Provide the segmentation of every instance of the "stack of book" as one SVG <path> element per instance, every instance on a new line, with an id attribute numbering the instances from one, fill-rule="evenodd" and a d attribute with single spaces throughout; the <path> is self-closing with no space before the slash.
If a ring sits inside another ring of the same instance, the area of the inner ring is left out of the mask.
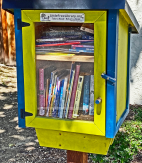
<path id="1" fill-rule="evenodd" d="M 57 68 L 51 66 L 47 66 L 42 68 L 39 68 L 39 95 L 38 100 L 39 98 L 38 108 L 39 110 L 38 115 L 42 116 L 58 118 L 66 118 L 70 119 L 77 118 L 79 115 L 79 109 L 82 109 L 84 115 L 94 115 L 94 75 L 81 75 L 84 74 L 80 72 L 80 67 L 82 66 L 76 63 L 72 63 L 71 65 L 71 69 Z M 80 107 L 80 103 L 81 99 L 83 103 L 83 108 Z M 80 98 L 83 97 L 82 99 Z"/>
<path id="2" fill-rule="evenodd" d="M 89 53 L 89 55 L 93 54 L 94 52 L 94 26 L 93 24 L 85 23 L 81 26 L 77 26 L 79 27 L 74 26 L 58 27 L 47 27 L 42 31 L 40 31 L 40 35 L 36 39 L 36 54 L 58 55 L 73 55 L 83 53 Z"/>

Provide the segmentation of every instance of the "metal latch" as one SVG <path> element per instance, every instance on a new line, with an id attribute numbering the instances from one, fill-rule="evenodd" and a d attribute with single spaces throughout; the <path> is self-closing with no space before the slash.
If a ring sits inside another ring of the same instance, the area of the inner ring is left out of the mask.
<path id="1" fill-rule="evenodd" d="M 26 111 L 23 109 L 20 110 L 21 115 L 21 119 L 25 119 L 26 116 L 33 116 L 33 114 L 28 112 L 24 112 Z"/>
<path id="2" fill-rule="evenodd" d="M 110 82 L 111 85 L 114 85 L 116 83 L 116 79 L 109 76 L 103 73 L 102 72 L 101 76 L 104 80 L 105 79 Z"/>
<path id="3" fill-rule="evenodd" d="M 30 26 L 30 24 L 25 22 L 22 22 L 21 19 L 17 19 L 17 29 L 20 30 L 22 29 L 22 27 Z"/>

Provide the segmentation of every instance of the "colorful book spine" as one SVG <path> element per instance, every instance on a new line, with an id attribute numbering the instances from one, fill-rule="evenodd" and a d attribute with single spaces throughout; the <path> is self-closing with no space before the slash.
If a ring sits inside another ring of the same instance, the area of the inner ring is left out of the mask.
<path id="1" fill-rule="evenodd" d="M 75 49 L 69 49 L 69 51 L 76 52 L 83 52 L 90 53 L 94 53 L 94 49 L 84 48 L 85 49 L 81 48 L 77 48 Z"/>
<path id="2" fill-rule="evenodd" d="M 39 115 L 43 116 L 45 113 L 45 98 L 44 83 L 44 69 L 39 69 Z"/>
<path id="3" fill-rule="evenodd" d="M 85 43 L 83 42 L 90 42 L 88 43 L 93 42 L 95 41 L 93 40 L 68 40 L 65 42 L 71 42 L 69 43 L 76 42 L 77 41 Z"/>
<path id="4" fill-rule="evenodd" d="M 64 41 L 64 38 L 52 38 L 50 39 L 36 39 L 36 42 L 49 42 L 60 41 Z"/>
<path id="5" fill-rule="evenodd" d="M 61 108 L 63 95 L 64 84 L 64 80 L 62 80 L 60 86 L 60 96 L 59 105 L 57 117 L 62 118 L 61 112 Z"/>
<path id="6" fill-rule="evenodd" d="M 81 95 L 82 89 L 83 84 L 84 76 L 79 76 L 77 88 L 75 99 L 74 107 L 73 112 L 73 118 L 77 118 L 78 114 L 79 107 Z"/>
<path id="7" fill-rule="evenodd" d="M 84 76 L 84 87 L 83 92 L 84 90 L 83 95 L 83 114 L 87 115 L 89 112 L 89 101 L 90 87 L 90 76 Z"/>
<path id="8" fill-rule="evenodd" d="M 70 101 L 72 90 L 73 83 L 74 79 L 75 71 L 75 66 L 74 62 L 71 66 L 70 77 L 68 89 L 67 94 L 67 101 L 65 105 L 66 105 L 64 114 L 64 118 L 67 118 L 68 114 L 69 107 L 70 103 Z"/>
<path id="9" fill-rule="evenodd" d="M 70 45 L 74 44 L 78 44 L 82 43 L 78 41 L 76 42 L 72 42 L 58 43 L 48 44 L 36 45 L 36 47 L 43 47 L 48 46 L 46 47 L 53 46 L 59 46 Z"/>
<path id="10" fill-rule="evenodd" d="M 45 98 L 46 96 L 45 107 L 47 107 L 48 103 L 48 98 L 49 86 L 49 79 L 47 79 L 46 84 L 46 94 Z"/>
<path id="11" fill-rule="evenodd" d="M 58 71 L 62 70 L 60 69 L 56 70 L 58 69 L 55 70 L 51 72 L 51 76 L 49 88 L 48 101 L 47 107 L 47 111 L 46 116 L 48 116 L 46 117 L 51 116 L 52 112 L 52 108 L 54 101 L 54 97 L 53 93 L 55 80 L 55 75 Z"/>
<path id="12" fill-rule="evenodd" d="M 59 118 L 63 118 L 63 113 L 65 101 L 66 93 L 67 85 L 68 81 L 68 77 L 67 76 L 64 80 L 63 93 L 61 100 L 60 110 L 59 110 L 58 114 Z M 62 93 L 62 89 L 61 87 L 61 91 Z"/>
<path id="13" fill-rule="evenodd" d="M 71 45 L 72 50 L 73 49 L 80 48 L 89 48 L 94 49 L 94 46 L 90 45 Z"/>
<path id="14" fill-rule="evenodd" d="M 85 40 L 93 40 L 94 38 L 94 36 L 87 35 L 83 35 L 82 38 L 83 40 L 87 39 Z"/>
<path id="15" fill-rule="evenodd" d="M 57 117 L 58 113 L 59 106 L 60 98 L 61 86 L 60 88 L 61 81 L 58 81 L 57 84 L 56 98 L 55 101 L 55 107 L 54 116 L 52 117 Z"/>
<path id="16" fill-rule="evenodd" d="M 89 115 L 94 115 L 94 75 L 91 75 L 90 78 L 90 100 L 89 111 Z"/>
<path id="17" fill-rule="evenodd" d="M 75 75 L 73 85 L 71 96 L 70 105 L 69 104 L 68 118 L 71 119 L 72 117 L 74 105 L 76 92 L 77 88 L 78 81 L 80 69 L 80 65 L 76 65 Z"/>

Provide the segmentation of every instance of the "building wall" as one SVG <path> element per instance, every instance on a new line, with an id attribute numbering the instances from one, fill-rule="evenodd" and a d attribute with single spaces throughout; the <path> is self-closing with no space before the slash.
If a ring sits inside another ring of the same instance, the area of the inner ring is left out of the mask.
<path id="1" fill-rule="evenodd" d="M 141 27 L 140 29 L 140 33 L 138 34 L 133 34 L 131 38 L 131 55 L 130 60 L 131 60 L 130 81 L 130 104 L 135 104 L 142 105 L 142 0 L 127 0 L 138 21 Z"/>

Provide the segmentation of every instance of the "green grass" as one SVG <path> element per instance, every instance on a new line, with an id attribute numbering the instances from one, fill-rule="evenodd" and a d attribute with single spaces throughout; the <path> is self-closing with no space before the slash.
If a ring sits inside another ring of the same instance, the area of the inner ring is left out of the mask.
<path id="1" fill-rule="evenodd" d="M 92 160 L 96 163 L 130 163 L 133 159 L 139 152 L 140 151 L 142 151 L 142 107 L 138 107 L 131 107 L 129 116 L 128 117 L 123 124 L 117 134 L 113 143 L 110 147 L 107 156 L 100 155 L 96 155 L 92 154 L 91 156 Z"/>

